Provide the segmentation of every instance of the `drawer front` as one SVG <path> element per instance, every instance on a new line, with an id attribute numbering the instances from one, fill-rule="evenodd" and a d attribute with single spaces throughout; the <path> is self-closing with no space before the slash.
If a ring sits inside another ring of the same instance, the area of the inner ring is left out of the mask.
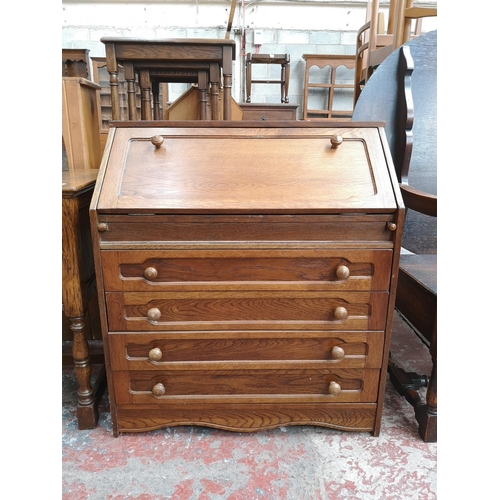
<path id="1" fill-rule="evenodd" d="M 375 402 L 377 397 L 380 369 L 347 369 L 343 370 L 319 369 L 306 367 L 301 369 L 252 369 L 243 365 L 238 369 L 183 370 L 141 371 L 117 371 L 112 374 L 117 404 L 154 403 L 160 404 L 173 399 L 184 399 L 215 400 L 228 403 L 241 402 L 264 402 L 270 399 L 276 402 L 297 399 L 302 401 Z"/>
<path id="2" fill-rule="evenodd" d="M 262 121 L 283 120 L 296 120 L 296 109 L 289 109 L 291 110 L 283 109 L 249 109 L 243 108 L 243 120 L 258 120 Z"/>
<path id="3" fill-rule="evenodd" d="M 247 432 L 293 425 L 317 425 L 345 431 L 371 431 L 375 428 L 377 403 L 343 403 L 326 401 L 316 402 L 288 402 L 277 405 L 273 402 L 228 404 L 211 402 L 203 403 L 196 399 L 186 400 L 169 399 L 161 405 L 118 405 L 116 414 L 117 424 L 120 432 L 133 432 L 153 430 L 168 426 L 185 425 L 200 425 L 218 428 L 230 431 Z"/>
<path id="4" fill-rule="evenodd" d="M 274 292 L 270 291 L 198 292 L 150 292 L 126 293 L 112 292 L 106 293 L 109 331 L 215 330 L 309 329 L 330 330 L 384 330 L 388 299 L 388 292 L 341 292 L 337 293 L 309 291 Z"/>
<path id="5" fill-rule="evenodd" d="M 380 368 L 382 360 L 384 333 L 380 332 L 297 332 L 293 331 L 281 332 L 266 332 L 186 333 L 152 334 L 129 334 L 111 333 L 108 337 L 111 365 L 112 370 L 163 370 L 167 368 L 181 368 L 194 363 L 211 364 L 225 362 L 229 366 L 235 362 L 249 361 L 254 366 L 257 362 L 264 367 L 277 361 L 290 367 L 307 362 L 326 368 Z"/>
<path id="6" fill-rule="evenodd" d="M 277 289 L 292 286 L 306 286 L 310 289 L 369 290 L 388 290 L 392 257 L 392 250 L 332 250 L 313 249 L 307 250 L 170 250 L 101 251 L 101 255 L 106 291 L 156 291 L 178 289 L 186 290 L 207 287 L 211 289 L 217 287 L 232 288 Z"/>
<path id="7" fill-rule="evenodd" d="M 114 246 L 125 243 L 136 243 L 142 246 L 146 243 L 211 242 L 277 242 L 284 241 L 288 242 L 299 241 L 358 242 L 366 247 L 366 242 L 371 242 L 370 246 L 392 242 L 395 232 L 388 229 L 388 223 L 393 222 L 394 214 L 370 215 L 365 214 L 355 215 L 304 215 L 300 216 L 268 215 L 225 216 L 221 215 L 189 216 L 174 215 L 170 216 L 152 215 L 122 216 L 101 214 L 99 218 L 101 247 Z"/>

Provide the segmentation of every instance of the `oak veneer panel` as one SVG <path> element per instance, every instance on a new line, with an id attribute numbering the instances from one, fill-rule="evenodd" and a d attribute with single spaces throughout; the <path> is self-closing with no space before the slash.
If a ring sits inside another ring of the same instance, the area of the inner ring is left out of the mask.
<path id="1" fill-rule="evenodd" d="M 346 431 L 372 431 L 376 422 L 376 413 L 377 405 L 373 403 L 354 404 L 350 403 L 331 403 L 327 402 L 313 403 L 290 403 L 278 405 L 270 403 L 228 405 L 215 403 L 205 404 L 198 402 L 189 404 L 183 402 L 160 408 L 142 405 L 138 406 L 129 406 L 119 405 L 117 412 L 117 425 L 125 432 L 141 432 L 158 429 L 167 426 L 190 425 L 199 425 L 240 432 L 249 432 L 293 425 L 316 425 Z"/>
<path id="2" fill-rule="evenodd" d="M 343 250 L 242 250 L 215 250 L 103 251 L 101 255 L 103 264 L 106 287 L 107 291 L 168 291 L 174 288 L 183 289 L 198 289 L 204 285 L 210 288 L 259 288 L 286 289 L 292 284 L 310 289 L 355 290 L 386 290 L 389 285 L 389 277 L 387 271 L 391 266 L 392 254 L 391 250 L 354 250 L 347 252 Z M 147 277 L 147 272 L 152 269 L 157 273 L 156 277 Z M 346 268 L 349 274 L 346 278 L 339 272 Z"/>
<path id="3" fill-rule="evenodd" d="M 380 330 L 384 327 L 388 296 L 388 292 L 341 292 L 335 293 L 298 290 L 284 292 L 264 291 L 185 292 L 162 292 L 150 293 L 135 292 L 125 293 L 107 292 L 106 297 L 106 307 L 109 312 L 108 325 L 109 331 L 158 331 L 168 329 L 178 330 L 251 329 L 313 328 L 337 330 Z M 158 309 L 162 316 L 156 322 L 148 319 L 150 309 Z M 337 308 L 346 309 L 346 319 L 336 319 Z"/>
<path id="4" fill-rule="evenodd" d="M 383 332 L 338 332 L 334 333 L 321 331 L 298 332 L 285 330 L 280 332 L 272 331 L 245 332 L 183 333 L 159 333 L 152 338 L 149 333 L 113 333 L 109 335 L 111 366 L 116 370 L 157 370 L 182 368 L 195 362 L 212 362 L 223 363 L 229 367 L 234 367 L 234 362 L 242 361 L 259 362 L 259 366 L 264 367 L 279 361 L 281 366 L 295 367 L 306 360 L 311 364 L 320 365 L 324 368 L 379 368 L 382 358 L 384 336 Z M 159 361 L 149 359 L 150 349 L 160 349 L 162 354 Z M 331 355 L 334 347 L 343 349 L 345 356 L 337 359 Z"/>
<path id="5" fill-rule="evenodd" d="M 220 370 L 214 368 L 201 370 L 181 370 L 156 372 L 146 371 L 115 371 L 116 404 L 149 404 L 153 403 L 164 404 L 176 399 L 188 401 L 193 399 L 202 402 L 212 400 L 225 401 L 230 404 L 235 403 L 265 402 L 270 399 L 280 402 L 306 401 L 310 402 L 328 400 L 338 402 L 376 402 L 380 370 L 344 369 L 337 370 L 312 368 L 305 364 L 299 369 L 283 369 L 278 365 L 266 369 L 241 367 L 232 370 L 227 368 Z M 337 395 L 330 395 L 328 390 L 330 382 L 338 382 L 343 390 Z M 156 384 L 163 384 L 166 393 L 161 396 L 154 396 L 151 391 Z"/>
<path id="6" fill-rule="evenodd" d="M 397 208 L 390 176 L 381 147 L 378 129 L 324 129 L 312 137 L 300 129 L 287 129 L 268 137 L 255 131 L 242 137 L 237 137 L 233 129 L 213 137 L 213 129 L 134 129 L 118 128 L 115 135 L 115 146 L 110 154 L 107 170 L 108 182 L 103 186 L 99 206 L 101 211 L 128 212 L 131 208 L 147 212 L 234 212 L 249 211 L 310 212 L 338 210 L 347 211 L 373 211 L 391 213 Z M 330 137 L 342 134 L 343 142 L 337 149 L 331 148 Z M 150 140 L 153 135 L 162 135 L 165 143 L 157 150 Z"/>

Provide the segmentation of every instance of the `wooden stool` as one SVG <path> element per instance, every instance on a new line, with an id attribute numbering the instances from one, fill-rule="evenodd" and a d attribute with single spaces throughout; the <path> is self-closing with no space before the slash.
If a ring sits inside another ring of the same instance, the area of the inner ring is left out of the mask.
<path id="1" fill-rule="evenodd" d="M 303 119 L 328 119 L 342 117 L 349 118 L 352 114 L 352 108 L 349 110 L 333 110 L 333 103 L 335 91 L 342 89 L 354 89 L 354 83 L 336 83 L 336 79 L 337 69 L 342 66 L 354 70 L 355 66 L 355 55 L 339 55 L 317 54 L 305 54 L 301 57 L 306 61 L 304 91 Z M 309 88 L 326 89 L 328 92 L 328 102 L 327 109 L 310 109 L 309 104 Z M 326 83 L 310 83 L 309 78 L 310 67 L 316 66 L 321 69 L 329 66 L 331 69 L 330 82 Z"/>
<path id="2" fill-rule="evenodd" d="M 246 102 L 251 103 L 251 84 L 280 84 L 281 88 L 281 103 L 289 103 L 288 92 L 290 73 L 290 58 L 289 54 L 255 54 L 247 53 L 246 60 L 246 87 L 247 93 Z M 278 80 L 262 79 L 264 80 L 252 80 L 252 64 L 281 64 L 281 78 Z"/>

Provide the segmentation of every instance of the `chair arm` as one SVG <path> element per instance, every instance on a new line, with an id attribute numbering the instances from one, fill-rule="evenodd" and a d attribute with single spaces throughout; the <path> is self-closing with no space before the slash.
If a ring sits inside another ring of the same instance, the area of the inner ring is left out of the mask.
<path id="1" fill-rule="evenodd" d="M 400 184 L 401 193 L 406 207 L 429 216 L 437 217 L 437 195 L 433 195 L 419 190 L 407 184 Z"/>

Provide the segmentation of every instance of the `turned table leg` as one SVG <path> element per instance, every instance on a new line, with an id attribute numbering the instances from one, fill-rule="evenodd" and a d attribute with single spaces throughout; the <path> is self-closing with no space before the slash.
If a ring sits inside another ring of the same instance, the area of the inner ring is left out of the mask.
<path id="1" fill-rule="evenodd" d="M 62 300 L 65 314 L 69 321 L 73 337 L 72 353 L 74 370 L 78 384 L 77 397 L 77 417 L 79 429 L 91 429 L 96 427 L 98 420 L 98 405 L 99 399 L 105 387 L 105 378 L 100 374 L 92 387 L 91 378 L 92 371 L 89 345 L 86 337 L 88 304 L 89 293 L 87 289 L 92 278 L 87 276 L 86 270 L 89 266 L 85 249 L 88 245 L 84 244 L 84 228 L 88 226 L 88 209 L 95 180 L 95 175 L 92 182 L 82 182 L 82 186 L 70 181 L 75 179 L 70 176 L 68 182 L 63 184 L 62 210 Z"/>
<path id="2" fill-rule="evenodd" d="M 73 333 L 73 352 L 74 370 L 78 384 L 78 389 L 77 393 L 78 397 L 77 411 L 78 429 L 84 429 L 94 428 L 97 424 L 98 418 L 97 406 L 94 402 L 94 394 L 91 382 L 91 372 L 90 353 L 88 343 L 85 337 L 85 315 L 80 317 L 68 318 L 70 322 L 70 327 Z"/>

